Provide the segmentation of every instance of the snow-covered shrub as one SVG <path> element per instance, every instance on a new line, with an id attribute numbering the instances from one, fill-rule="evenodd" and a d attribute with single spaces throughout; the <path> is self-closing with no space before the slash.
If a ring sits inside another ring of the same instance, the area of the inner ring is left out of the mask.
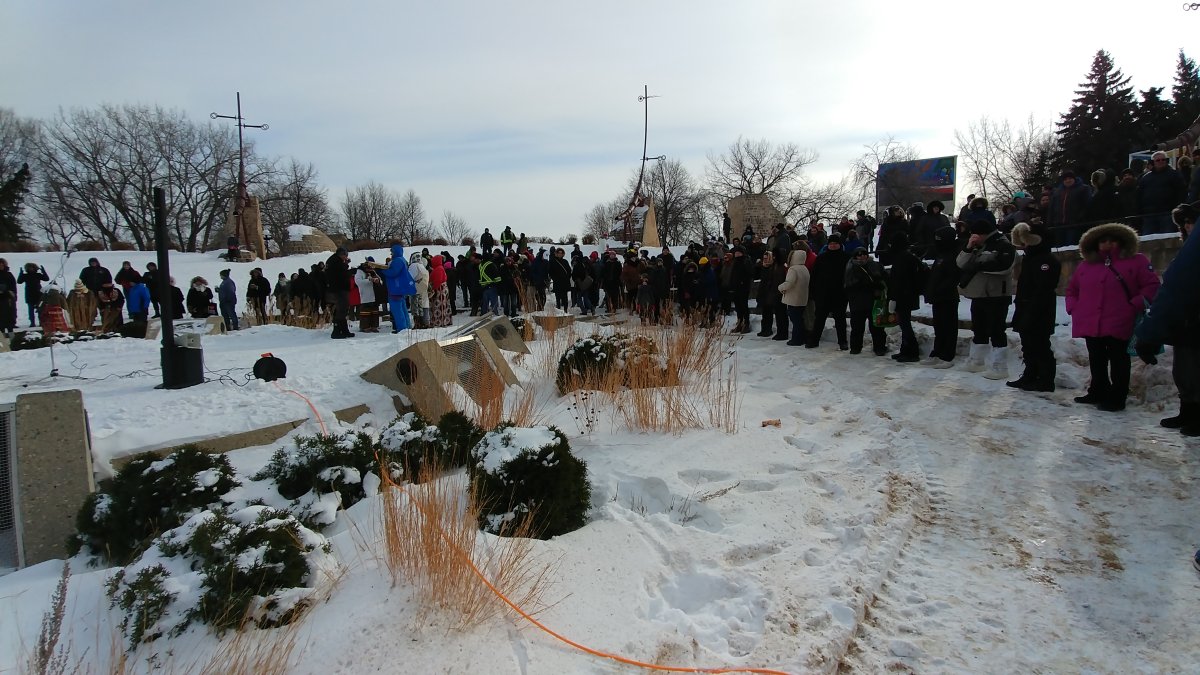
<path id="1" fill-rule="evenodd" d="M 654 342 L 646 336 L 615 333 L 608 336 L 590 336 L 579 338 L 565 350 L 559 361 L 556 379 L 556 385 L 561 393 L 566 393 L 578 388 L 595 388 L 615 369 L 623 369 L 640 362 L 658 351 Z"/>
<path id="2" fill-rule="evenodd" d="M 427 460 L 441 464 L 444 454 L 444 440 L 439 432 L 439 428 L 433 426 L 420 414 L 414 412 L 405 414 L 396 418 L 380 431 L 380 447 L 386 454 L 392 480 L 398 481 L 404 479 L 413 482 L 419 482 Z"/>
<path id="3" fill-rule="evenodd" d="M 485 432 L 469 417 L 460 411 L 455 410 L 445 413 L 436 424 L 444 446 L 446 465 L 452 467 L 466 466 L 469 460 L 471 451 L 483 437 Z"/>
<path id="4" fill-rule="evenodd" d="M 573 455 L 566 437 L 558 428 L 544 426 L 523 428 L 504 423 L 485 435 L 472 450 L 469 468 L 471 487 L 480 507 L 480 526 L 487 531 L 502 535 L 520 531 L 539 538 L 550 538 L 578 529 L 585 524 L 590 501 L 590 490 L 585 463 Z"/>
<path id="5" fill-rule="evenodd" d="M 113 604 L 125 612 L 121 625 L 131 648 L 164 635 L 179 635 L 193 621 L 202 621 L 222 631 L 246 625 L 270 627 L 288 624 L 309 604 L 324 574 L 336 568 L 327 539 L 302 525 L 293 515 L 261 506 L 252 506 L 230 513 L 220 510 L 199 512 L 182 525 L 163 534 L 138 560 L 119 572 L 109 581 L 108 592 Z"/>
<path id="6" fill-rule="evenodd" d="M 155 453 L 140 454 L 122 468 L 106 487 L 88 496 L 76 517 L 76 533 L 67 543 L 71 555 L 84 550 L 116 564 L 124 564 L 137 557 L 159 533 L 177 527 L 195 513 L 220 503 L 221 496 L 238 486 L 232 467 L 225 456 L 208 454 L 191 445 L 182 447 L 161 460 Z"/>
<path id="7" fill-rule="evenodd" d="M 119 607 L 125 612 L 120 625 L 132 648 L 142 641 L 151 641 L 162 635 L 161 627 L 165 615 L 176 595 L 167 589 L 166 581 L 171 576 L 160 563 L 138 569 L 133 575 L 121 570 L 109 581 L 108 590 L 113 606 Z"/>
<path id="8" fill-rule="evenodd" d="M 313 491 L 316 495 L 338 493 L 342 508 L 347 508 L 365 497 L 363 478 L 377 471 L 378 446 L 369 434 L 359 431 L 345 434 L 319 435 L 308 437 L 297 437 L 295 449 L 279 448 L 265 466 L 251 478 L 256 481 L 269 480 L 274 482 L 280 495 L 287 499 L 297 500 Z"/>

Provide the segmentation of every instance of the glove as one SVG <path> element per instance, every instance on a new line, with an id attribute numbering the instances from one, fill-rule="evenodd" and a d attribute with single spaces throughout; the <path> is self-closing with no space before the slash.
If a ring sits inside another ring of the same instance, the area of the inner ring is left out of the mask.
<path id="1" fill-rule="evenodd" d="M 1157 344 L 1140 340 L 1136 342 L 1135 349 L 1138 357 L 1145 363 L 1149 365 L 1155 365 L 1158 363 L 1157 354 L 1162 345 Z"/>

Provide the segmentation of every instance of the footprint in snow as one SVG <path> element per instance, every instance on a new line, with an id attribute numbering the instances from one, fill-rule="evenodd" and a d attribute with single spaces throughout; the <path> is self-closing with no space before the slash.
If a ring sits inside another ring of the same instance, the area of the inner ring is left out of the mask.
<path id="1" fill-rule="evenodd" d="M 784 441 L 788 444 L 796 448 L 805 452 L 820 452 L 828 450 L 826 446 L 813 440 L 792 436 L 785 436 Z"/>

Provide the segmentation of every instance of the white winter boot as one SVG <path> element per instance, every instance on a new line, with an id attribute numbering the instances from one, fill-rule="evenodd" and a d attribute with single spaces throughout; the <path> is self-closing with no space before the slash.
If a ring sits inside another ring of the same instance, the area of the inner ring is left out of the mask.
<path id="1" fill-rule="evenodd" d="M 992 348 L 990 361 L 988 370 L 982 374 L 985 378 L 995 380 L 1005 380 L 1009 377 L 1008 362 L 1008 347 Z"/>
<path id="2" fill-rule="evenodd" d="M 985 361 L 991 349 L 990 344 L 976 344 L 972 343 L 970 346 L 970 351 L 964 365 L 965 371 L 977 373 L 985 370 Z"/>

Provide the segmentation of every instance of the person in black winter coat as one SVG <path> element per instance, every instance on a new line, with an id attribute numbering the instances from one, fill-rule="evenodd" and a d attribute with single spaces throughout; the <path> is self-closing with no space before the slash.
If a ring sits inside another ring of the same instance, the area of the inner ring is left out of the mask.
<path id="1" fill-rule="evenodd" d="M 875 251 L 880 264 L 886 266 L 891 264 L 890 243 L 893 237 L 898 233 L 907 232 L 908 222 L 905 217 L 903 209 L 898 204 L 889 207 L 882 223 L 879 228 L 879 239 Z"/>
<path id="2" fill-rule="evenodd" d="M 192 279 L 186 298 L 187 309 L 193 318 L 202 319 L 210 316 L 210 308 L 214 295 L 206 280 L 202 277 L 197 276 Z"/>
<path id="3" fill-rule="evenodd" d="M 950 225 L 950 221 L 944 212 L 945 208 L 944 203 L 938 200 L 932 200 L 919 222 L 914 224 L 914 236 L 910 242 L 913 247 L 913 252 L 922 259 L 932 260 L 934 256 L 934 233 L 944 227 Z"/>
<path id="4" fill-rule="evenodd" d="M 0 258 L 0 333 L 10 337 L 16 328 L 17 305 L 17 282 L 9 269 L 6 259 Z"/>
<path id="5" fill-rule="evenodd" d="M 894 302 L 898 322 L 901 332 L 901 343 L 898 353 L 893 355 L 893 359 L 903 363 L 916 362 L 920 360 L 920 351 L 913 328 L 911 315 L 920 305 L 920 298 L 926 273 L 925 265 L 909 248 L 907 236 L 901 234 L 896 235 L 892 241 L 893 262 L 888 279 L 888 291 L 889 301 Z"/>
<path id="6" fill-rule="evenodd" d="M 154 314 L 151 318 L 158 318 L 161 314 L 160 306 L 158 274 L 157 265 L 153 261 L 146 264 L 147 271 L 142 274 L 142 283 L 146 285 L 150 295 L 152 305 L 154 309 Z"/>
<path id="7" fill-rule="evenodd" d="M 121 287 L 127 289 L 134 284 L 142 282 L 142 276 L 137 270 L 133 268 L 131 261 L 123 261 L 122 265 L 114 279 L 115 283 Z"/>
<path id="8" fill-rule="evenodd" d="M 106 268 L 101 266 L 97 258 L 90 258 L 88 262 L 88 266 L 83 269 L 78 277 L 88 289 L 93 293 L 98 293 L 104 283 L 114 281 L 111 272 Z"/>
<path id="9" fill-rule="evenodd" d="M 756 297 L 756 302 L 761 314 L 761 329 L 756 335 L 760 337 L 772 337 L 776 340 L 786 340 L 788 336 L 788 322 L 786 308 L 783 304 L 779 286 L 784 282 L 786 275 L 785 261 L 776 259 L 773 251 L 765 251 L 759 265 L 754 270 L 759 282 Z M 778 326 L 778 332 L 773 336 L 773 326 Z"/>
<path id="10" fill-rule="evenodd" d="M 246 297 L 257 322 L 261 325 L 267 322 L 266 302 L 271 294 L 271 284 L 265 277 L 261 268 L 254 268 L 251 272 L 246 291 Z"/>
<path id="11" fill-rule="evenodd" d="M 753 272 L 751 259 L 747 257 L 745 249 L 740 245 L 734 247 L 730 280 L 730 286 L 733 304 L 737 318 L 737 323 L 733 329 L 733 333 L 748 333 L 752 330 L 750 320 L 748 301 L 753 278 Z"/>
<path id="12" fill-rule="evenodd" d="M 865 248 L 861 247 L 855 251 L 845 270 L 844 281 L 850 312 L 850 354 L 862 353 L 864 337 L 864 326 L 868 326 L 872 339 L 874 353 L 881 356 L 888 352 L 886 345 L 886 334 L 883 329 L 875 325 L 871 318 L 871 311 L 875 300 L 881 296 L 885 283 L 885 273 L 883 267 L 877 262 L 870 259 Z"/>
<path id="13" fill-rule="evenodd" d="M 1056 363 L 1051 344 L 1051 337 L 1054 332 L 1057 308 L 1056 290 L 1061 272 L 1061 264 L 1052 252 L 1049 234 L 1044 225 L 1020 223 L 1013 229 L 1012 240 L 1015 247 L 1024 251 L 1015 294 L 1015 309 L 1012 325 L 1021 338 L 1024 372 L 1017 380 L 1005 382 L 1009 386 L 1028 391 L 1053 392 L 1055 388 Z"/>
<path id="14" fill-rule="evenodd" d="M 183 318 L 185 314 L 185 299 L 182 290 L 177 287 L 174 277 L 170 277 L 170 294 L 171 298 L 169 303 L 163 303 L 164 306 L 170 307 L 172 314 L 172 318 L 177 320 Z"/>
<path id="15" fill-rule="evenodd" d="M 552 255 L 548 263 L 548 275 L 552 283 L 556 306 L 557 310 L 568 311 L 570 307 L 569 293 L 571 286 L 571 267 L 566 257 L 565 249 L 558 247 L 553 249 Z"/>
<path id="16" fill-rule="evenodd" d="M 353 338 L 355 334 L 349 331 L 347 320 L 349 309 L 349 289 L 351 282 L 351 275 L 348 263 L 349 259 L 349 252 L 340 246 L 326 262 L 324 277 L 327 287 L 327 301 L 333 308 L 333 314 L 331 339 Z"/>
<path id="17" fill-rule="evenodd" d="M 948 368 L 952 366 L 957 347 L 959 294 L 958 285 L 961 275 L 956 260 L 960 248 L 955 228 L 947 225 L 934 233 L 934 259 L 930 268 L 924 293 L 927 301 L 931 306 L 934 332 L 933 348 L 927 360 L 921 363 L 938 368 Z"/>
<path id="18" fill-rule="evenodd" d="M 1090 199 L 1085 207 L 1083 219 L 1085 223 L 1096 224 L 1121 221 L 1123 215 L 1121 201 L 1117 193 L 1116 183 L 1107 171 L 1100 169 L 1092 173 L 1091 182 L 1093 191 Z M 1027 224 L 1033 220 L 1026 220 Z"/>
<path id="19" fill-rule="evenodd" d="M 28 316 L 31 328 L 37 325 L 37 311 L 42 299 L 42 281 L 48 282 L 49 278 L 45 268 L 34 263 L 26 263 L 18 275 L 16 282 L 25 284 L 24 300 L 28 308 Z"/>
<path id="20" fill-rule="evenodd" d="M 846 268 L 850 261 L 850 256 L 844 248 L 842 238 L 831 234 L 825 250 L 817 256 L 810 269 L 809 302 L 815 305 L 813 329 L 807 335 L 806 348 L 817 348 L 827 320 L 832 315 L 839 348 L 844 351 L 849 349 L 846 320 L 847 314 L 847 298 L 844 284 Z"/>

